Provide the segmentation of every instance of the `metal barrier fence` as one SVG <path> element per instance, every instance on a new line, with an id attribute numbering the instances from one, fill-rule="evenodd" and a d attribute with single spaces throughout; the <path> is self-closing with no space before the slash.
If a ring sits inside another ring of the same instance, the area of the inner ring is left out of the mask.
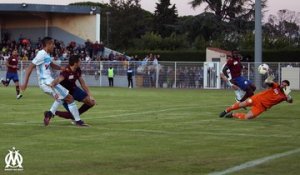
<path id="1" fill-rule="evenodd" d="M 90 86 L 108 86 L 107 70 L 109 67 L 113 67 L 115 72 L 114 85 L 118 87 L 127 87 L 127 70 L 130 66 L 134 72 L 134 76 L 133 81 L 134 87 L 161 88 L 193 88 L 216 89 L 221 89 L 228 88 L 226 84 L 220 80 L 219 71 L 220 73 L 221 65 L 217 62 L 210 63 L 204 62 L 160 62 L 156 65 L 154 62 L 114 61 L 86 62 L 82 61 L 81 63 L 82 75 L 86 82 Z M 277 81 L 282 80 L 283 70 L 290 69 L 292 73 L 291 77 L 294 78 L 299 79 L 299 75 L 300 63 L 267 63 L 273 71 Z M 243 75 L 254 82 L 254 71 L 256 71 L 254 63 L 243 63 L 244 67 Z M 30 62 L 19 62 L 19 79 L 22 84 L 26 68 Z M 6 70 L 5 62 L 0 59 L 0 77 L 5 78 Z M 37 86 L 38 84 L 36 75 L 36 71 L 33 71 L 28 85 Z M 53 77 L 57 76 L 59 72 L 53 70 Z M 299 89 L 299 82 L 295 82 L 298 83 L 294 89 Z M 66 65 L 68 62 L 62 62 L 61 65 Z"/>

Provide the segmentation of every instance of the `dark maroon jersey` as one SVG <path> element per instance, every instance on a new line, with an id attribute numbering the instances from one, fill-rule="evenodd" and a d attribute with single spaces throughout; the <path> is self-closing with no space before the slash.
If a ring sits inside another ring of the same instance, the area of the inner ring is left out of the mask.
<path id="1" fill-rule="evenodd" d="M 7 72 L 13 73 L 17 73 L 18 67 L 17 69 L 18 63 L 18 56 L 12 56 L 7 59 L 9 65 L 13 66 L 17 66 L 15 67 L 17 68 L 7 67 Z"/>
<path id="2" fill-rule="evenodd" d="M 81 76 L 81 70 L 82 69 L 78 68 L 74 71 L 71 70 L 70 66 L 67 66 L 65 70 L 60 73 L 60 75 L 64 77 L 64 79 L 60 84 L 70 91 L 70 93 L 71 95 L 73 90 L 76 86 L 77 88 L 76 82 Z"/>
<path id="3" fill-rule="evenodd" d="M 233 79 L 241 76 L 242 66 L 242 65 L 239 58 L 233 59 L 234 58 L 229 58 L 231 59 L 228 59 L 226 64 L 230 71 L 231 75 Z"/>

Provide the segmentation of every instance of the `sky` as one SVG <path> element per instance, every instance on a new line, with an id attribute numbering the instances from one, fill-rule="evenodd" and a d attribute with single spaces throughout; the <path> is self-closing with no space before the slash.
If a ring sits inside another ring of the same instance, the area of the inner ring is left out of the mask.
<path id="1" fill-rule="evenodd" d="M 288 9 L 293 11 L 300 12 L 300 0 L 268 0 L 267 16 L 270 14 L 276 14 L 277 11 L 283 9 Z M 191 8 L 191 7 L 188 3 L 192 0 L 171 0 L 171 4 L 176 4 L 178 11 L 179 16 L 190 15 L 196 15 L 202 12 L 203 12 L 205 5 L 203 5 L 195 9 Z M 25 2 L 25 3 L 46 4 L 50 4 L 65 5 L 74 2 L 81 2 L 86 0 L 1 0 L 0 3 L 21 3 Z M 158 0 L 141 0 L 141 4 L 142 8 L 151 12 L 154 12 L 155 7 Z M 88 1 L 97 2 L 102 2 L 106 3 L 110 1 L 108 0 L 90 0 Z"/>

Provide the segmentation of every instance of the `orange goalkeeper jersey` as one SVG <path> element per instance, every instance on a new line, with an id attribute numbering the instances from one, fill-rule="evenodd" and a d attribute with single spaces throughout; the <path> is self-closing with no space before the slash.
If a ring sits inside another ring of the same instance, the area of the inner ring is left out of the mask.
<path id="1" fill-rule="evenodd" d="M 283 101 L 286 101 L 287 99 L 286 95 L 284 93 L 280 88 L 279 84 L 274 82 L 273 87 L 272 87 L 257 94 L 251 97 L 252 100 L 258 103 L 259 103 L 266 108 L 270 108 L 275 105 Z"/>

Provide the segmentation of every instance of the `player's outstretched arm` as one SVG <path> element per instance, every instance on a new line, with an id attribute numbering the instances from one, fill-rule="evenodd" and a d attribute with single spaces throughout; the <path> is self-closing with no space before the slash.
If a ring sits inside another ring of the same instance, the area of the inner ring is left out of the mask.
<path id="1" fill-rule="evenodd" d="M 78 77 L 80 78 L 78 79 L 80 84 L 83 89 L 90 97 L 90 98 L 94 99 L 93 98 L 90 92 L 89 88 L 86 84 L 83 78 L 82 77 Z"/>
<path id="2" fill-rule="evenodd" d="M 289 103 L 293 103 L 293 98 L 289 95 L 288 94 L 286 102 L 287 101 Z"/>
<path id="3" fill-rule="evenodd" d="M 228 84 L 227 85 L 231 87 L 235 90 L 239 89 L 239 87 L 231 83 L 230 80 L 229 81 L 225 74 L 221 72 L 220 75 L 221 79 L 225 82 Z"/>
<path id="4" fill-rule="evenodd" d="M 65 69 L 65 68 L 55 64 L 52 62 L 50 64 L 51 68 L 55 70 L 59 70 L 64 71 Z"/>
<path id="5" fill-rule="evenodd" d="M 27 87 L 30 75 L 31 75 L 32 71 L 35 67 L 36 65 L 32 63 L 30 63 L 30 64 L 26 70 L 24 82 L 23 86 L 22 84 L 20 88 L 22 90 L 20 91 L 25 91 Z"/>
<path id="6" fill-rule="evenodd" d="M 288 86 L 284 88 L 283 89 L 285 96 L 286 94 L 287 100 L 285 100 L 289 103 L 293 103 L 293 99 L 290 94 L 291 92 L 291 90 L 289 86 Z"/>
<path id="7" fill-rule="evenodd" d="M 269 74 L 267 78 L 266 78 L 264 82 L 266 82 L 264 83 L 270 87 L 274 87 L 273 86 L 275 82 L 274 81 L 275 77 L 274 74 Z"/>

